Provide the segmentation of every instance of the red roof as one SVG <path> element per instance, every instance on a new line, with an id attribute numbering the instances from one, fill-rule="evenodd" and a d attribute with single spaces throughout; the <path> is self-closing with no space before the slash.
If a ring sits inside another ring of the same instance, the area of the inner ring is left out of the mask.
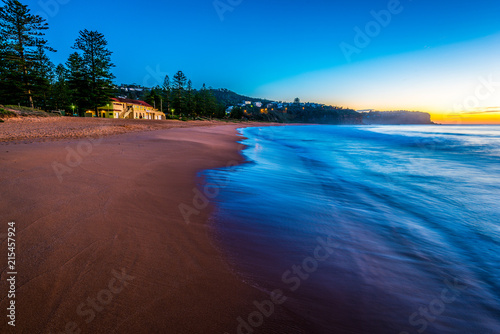
<path id="1" fill-rule="evenodd" d="M 153 108 L 152 106 L 147 103 L 143 101 L 130 99 L 116 98 L 112 98 L 113 101 L 123 103 L 134 104 L 143 106 Z"/>

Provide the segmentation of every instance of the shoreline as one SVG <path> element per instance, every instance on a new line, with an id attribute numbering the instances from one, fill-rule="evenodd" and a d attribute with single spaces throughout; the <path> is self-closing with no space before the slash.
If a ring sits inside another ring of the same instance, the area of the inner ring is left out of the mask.
<path id="1" fill-rule="evenodd" d="M 4 200 L 0 202 L 0 220 L 3 226 L 11 221 L 16 222 L 18 251 L 17 303 L 17 321 L 15 329 L 2 322 L 2 332 L 56 333 L 80 329 L 82 333 L 144 333 L 161 332 L 190 333 L 236 333 L 238 316 L 245 317 L 255 310 L 254 301 L 264 300 L 270 297 L 244 283 L 234 274 L 215 245 L 208 220 L 212 211 L 210 207 L 191 217 L 191 224 L 186 224 L 177 207 L 183 203 L 192 203 L 199 170 L 224 167 L 228 161 L 242 162 L 240 138 L 236 130 L 246 124 L 227 125 L 194 127 L 144 132 L 133 132 L 101 139 L 74 139 L 32 143 L 28 145 L 2 145 L 0 156 L 3 171 L 0 180 Z M 284 309 L 278 309 L 259 330 L 280 328 L 294 316 Z M 54 163 L 66 166 L 59 178 L 54 168 Z M 8 298 L 2 294 L 0 308 L 7 309 Z M 81 152 L 80 157 L 67 158 L 73 152 Z M 6 282 L 5 265 L 1 283 Z M 2 240 L 2 247 L 6 248 L 6 240 Z"/>

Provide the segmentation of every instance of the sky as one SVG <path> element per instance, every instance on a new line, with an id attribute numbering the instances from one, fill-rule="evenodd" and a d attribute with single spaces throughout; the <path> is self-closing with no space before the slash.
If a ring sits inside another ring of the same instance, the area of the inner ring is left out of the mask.
<path id="1" fill-rule="evenodd" d="M 104 34 L 113 53 L 115 82 L 153 86 L 161 83 L 165 75 L 173 76 L 180 69 L 199 87 L 203 84 L 216 88 L 226 88 L 244 95 L 281 101 L 291 101 L 297 96 L 303 101 L 318 102 L 356 109 L 397 110 L 414 110 L 430 112 L 437 123 L 500 123 L 500 2 L 496 0 L 467 1 L 393 0 L 382 1 L 376 0 L 238 0 L 128 1 L 113 2 L 90 0 L 24 0 L 33 13 L 46 17 L 50 27 L 46 36 L 51 46 L 59 51 L 50 57 L 56 65 L 66 61 L 80 29 L 96 30 Z"/>

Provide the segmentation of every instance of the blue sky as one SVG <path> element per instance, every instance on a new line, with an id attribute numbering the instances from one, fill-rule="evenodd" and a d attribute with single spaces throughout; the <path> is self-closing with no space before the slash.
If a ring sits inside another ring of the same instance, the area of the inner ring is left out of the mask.
<path id="1" fill-rule="evenodd" d="M 373 93 L 362 92 L 336 93 L 340 81 L 376 83 L 379 78 L 392 78 L 393 89 L 401 88 L 401 79 L 395 69 L 417 65 L 430 73 L 420 73 L 423 80 L 430 80 L 432 72 L 438 71 L 437 76 L 446 75 L 442 73 L 439 64 L 457 64 L 457 68 L 447 69 L 447 74 L 465 71 L 463 91 L 470 87 L 478 76 L 487 75 L 498 66 L 493 57 L 474 58 L 485 53 L 498 52 L 500 2 L 492 0 L 464 1 L 401 0 L 399 6 L 395 1 L 361 0 L 334 1 L 330 0 L 284 0 L 272 1 L 250 0 L 216 0 L 232 9 L 222 13 L 223 20 L 215 8 L 213 0 L 157 1 L 127 1 L 113 2 L 89 0 L 41 0 L 37 1 L 25 1 L 33 11 L 48 18 L 50 29 L 47 35 L 51 45 L 60 52 L 52 56 L 54 63 L 65 62 L 79 31 L 84 28 L 101 31 L 109 41 L 109 47 L 114 53 L 112 59 L 117 66 L 114 70 L 117 83 L 157 84 L 157 79 L 182 69 L 197 87 L 205 84 L 218 88 L 228 88 L 242 94 L 284 100 L 297 95 L 303 100 L 315 100 L 358 108 L 383 107 L 385 103 L 373 98 Z M 375 19 L 371 13 L 398 7 L 397 14 L 391 14 L 390 23 L 374 32 L 367 45 L 361 48 L 347 60 L 340 47 L 342 42 L 355 46 L 356 26 L 362 31 Z M 389 108 L 409 109 L 413 106 L 425 109 L 446 108 L 438 104 L 419 105 L 409 100 L 408 106 L 391 104 L 391 94 L 383 94 L 388 97 L 385 105 Z M 391 83 L 383 81 L 386 89 L 391 90 Z M 426 96 L 415 96 L 414 99 L 425 100 Z M 471 53 L 470 47 L 478 48 Z"/>

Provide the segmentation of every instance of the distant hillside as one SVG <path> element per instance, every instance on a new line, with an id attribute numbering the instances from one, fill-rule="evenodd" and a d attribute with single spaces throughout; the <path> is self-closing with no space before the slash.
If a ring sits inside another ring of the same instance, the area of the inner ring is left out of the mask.
<path id="1" fill-rule="evenodd" d="M 226 108 L 230 106 L 238 105 L 245 101 L 268 103 L 274 102 L 269 100 L 249 97 L 247 96 L 241 95 L 227 89 L 221 88 L 223 89 L 208 89 L 216 98 L 218 103 L 222 105 Z M 117 87 L 115 95 L 118 97 L 123 97 L 140 100 L 144 100 L 150 92 L 152 88 L 143 87 L 139 85 L 133 84 L 123 84 Z M 194 89 L 194 92 L 198 92 L 201 90 Z"/>
<path id="2" fill-rule="evenodd" d="M 219 103 L 226 107 L 233 106 L 240 104 L 244 101 L 261 102 L 265 104 L 270 103 L 275 101 L 263 99 L 254 98 L 238 94 L 227 89 L 211 89 L 211 91 Z"/>
<path id="3" fill-rule="evenodd" d="M 434 124 L 431 120 L 431 114 L 422 112 L 398 111 L 388 111 L 384 112 L 378 111 L 372 111 L 367 113 L 363 114 L 363 123 L 366 124 L 397 125 L 402 124 Z"/>
<path id="4" fill-rule="evenodd" d="M 342 124 L 395 124 L 433 124 L 430 114 L 421 112 L 399 111 L 380 111 L 358 112 L 351 109 L 308 102 L 303 104 L 299 100 L 292 102 L 280 102 L 241 95 L 225 88 L 217 89 L 209 88 L 209 98 L 212 102 L 208 103 L 211 109 L 196 104 L 192 111 L 185 110 L 182 115 L 190 116 L 207 114 L 211 117 L 228 118 L 243 120 L 288 123 Z M 117 95 L 125 97 L 147 101 L 152 98 L 156 105 L 165 104 L 165 99 L 159 100 L 162 93 L 162 89 L 153 89 L 136 85 L 122 85 L 117 88 Z M 203 90 L 193 90 L 193 94 L 201 94 Z M 187 94 L 184 90 L 182 94 Z M 205 96 L 202 100 L 208 98 Z"/>

